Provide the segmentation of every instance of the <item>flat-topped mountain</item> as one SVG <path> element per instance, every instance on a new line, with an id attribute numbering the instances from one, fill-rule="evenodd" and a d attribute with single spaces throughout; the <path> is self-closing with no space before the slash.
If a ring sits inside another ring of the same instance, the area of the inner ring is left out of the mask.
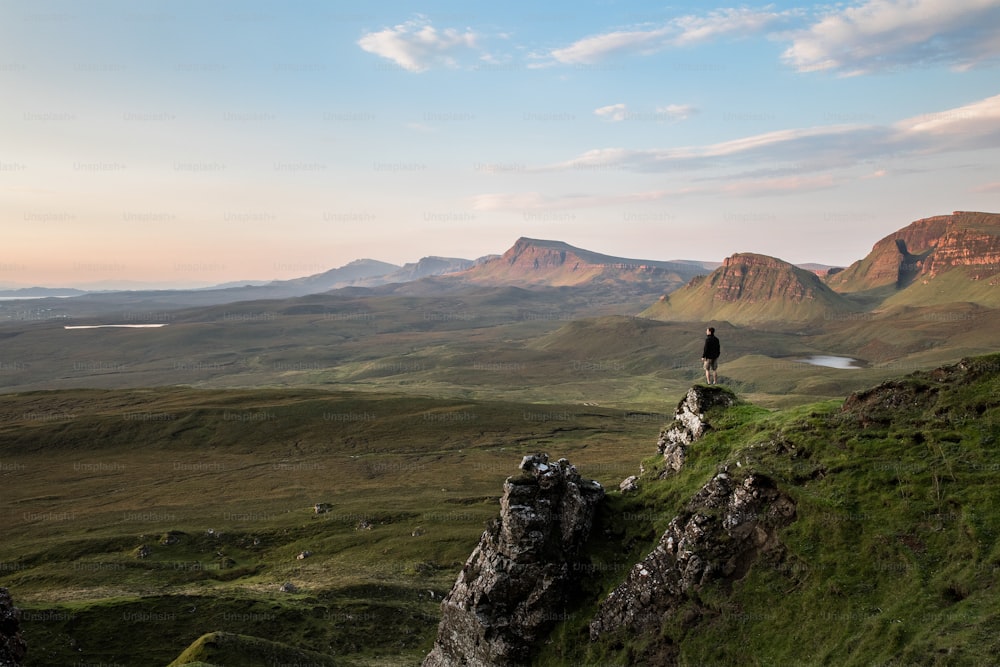
<path id="1" fill-rule="evenodd" d="M 503 255 L 482 261 L 467 271 L 457 275 L 462 279 L 478 283 L 560 286 L 570 286 L 593 282 L 658 282 L 676 286 L 695 276 L 708 272 L 700 263 L 681 261 L 662 261 L 614 257 L 578 248 L 560 241 L 530 239 L 522 237 Z"/>
<path id="2" fill-rule="evenodd" d="M 723 265 L 707 276 L 696 278 L 682 288 L 668 295 L 642 313 L 646 317 L 662 320 L 693 321 L 714 321 L 725 320 L 735 323 L 774 321 L 800 322 L 817 319 L 854 310 L 853 305 L 826 285 L 813 273 L 774 257 L 751 253 L 738 253 L 726 259 Z"/>
<path id="3" fill-rule="evenodd" d="M 855 292 L 884 288 L 904 289 L 913 284 L 932 279 L 954 269 L 964 269 L 968 279 L 981 280 L 1000 273 L 1000 214 L 956 211 L 950 215 L 935 216 L 918 220 L 878 241 L 868 255 L 843 271 L 827 276 L 827 284 L 839 292 Z M 954 300 L 964 300 L 960 294 Z"/>

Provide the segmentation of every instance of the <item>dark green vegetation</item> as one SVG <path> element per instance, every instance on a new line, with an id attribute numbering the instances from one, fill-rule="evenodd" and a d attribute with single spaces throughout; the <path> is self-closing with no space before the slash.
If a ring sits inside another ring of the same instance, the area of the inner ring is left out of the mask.
<path id="1" fill-rule="evenodd" d="M 441 601 L 488 520 L 496 516 L 502 483 L 526 453 L 550 449 L 581 463 L 589 474 L 611 485 L 634 472 L 644 444 L 653 441 L 665 415 L 574 405 L 543 405 L 305 389 L 207 391 L 178 388 L 128 391 L 76 390 L 11 394 L 0 397 L 0 506 L 5 528 L 0 548 L 0 585 L 8 587 L 23 610 L 30 665 L 110 664 L 165 665 L 207 632 L 230 633 L 200 640 L 183 659 L 230 656 L 220 664 L 249 665 L 243 654 L 271 655 L 244 634 L 335 657 L 339 664 L 414 664 L 431 647 Z M 312 663 L 294 652 L 265 664 Z M 295 585 L 294 593 L 278 590 L 285 582 Z M 316 503 L 328 503 L 327 512 L 316 513 Z"/>
<path id="2" fill-rule="evenodd" d="M 846 665 L 994 665 L 1000 644 L 1000 487 L 996 484 L 1000 455 L 1000 354 L 925 373 L 914 373 L 853 395 L 846 401 L 830 401 L 772 413 L 747 404 L 708 416 L 715 428 L 689 450 L 684 470 L 667 480 L 656 481 L 658 458 L 647 458 L 640 490 L 633 495 L 612 494 L 593 532 L 593 579 L 536 664 L 644 664 L 657 646 L 679 646 L 681 665 L 752 664 L 783 665 L 827 664 Z M 797 519 L 781 533 L 781 554 L 755 563 L 744 579 L 703 588 L 682 613 L 663 621 L 660 636 L 626 636 L 591 644 L 586 629 L 599 600 L 623 579 L 630 565 L 648 552 L 673 516 L 698 489 L 721 469 L 740 479 L 753 472 L 764 473 L 776 481 L 797 503 Z"/>

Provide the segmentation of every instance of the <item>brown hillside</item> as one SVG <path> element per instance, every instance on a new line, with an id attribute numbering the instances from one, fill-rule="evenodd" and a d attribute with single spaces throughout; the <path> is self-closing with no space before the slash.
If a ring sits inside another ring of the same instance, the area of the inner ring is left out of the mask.
<path id="1" fill-rule="evenodd" d="M 590 282 L 614 281 L 627 282 L 653 282 L 675 288 L 696 275 L 706 273 L 705 269 L 689 263 L 619 258 L 577 248 L 563 242 L 521 238 L 501 256 L 488 259 L 455 276 L 472 283 L 560 286 L 579 285 Z"/>
<path id="2" fill-rule="evenodd" d="M 878 241 L 867 256 L 844 270 L 827 277 L 827 284 L 838 292 L 857 292 L 880 288 L 904 288 L 920 277 L 933 277 L 952 268 L 964 266 L 981 268 L 980 273 L 995 272 L 1000 262 L 1000 213 L 955 212 L 950 215 L 936 216 L 918 220 Z"/>

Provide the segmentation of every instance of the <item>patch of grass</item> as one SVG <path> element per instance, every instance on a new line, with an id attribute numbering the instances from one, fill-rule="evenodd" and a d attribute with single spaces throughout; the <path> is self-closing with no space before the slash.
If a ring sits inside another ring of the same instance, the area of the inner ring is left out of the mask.
<path id="1" fill-rule="evenodd" d="M 697 609 L 666 618 L 659 637 L 626 635 L 590 643 L 586 628 L 599 600 L 623 579 L 621 571 L 598 574 L 588 590 L 582 617 L 568 620 L 557 629 L 539 664 L 627 664 L 668 644 L 679 648 L 681 664 L 730 664 L 749 659 L 758 664 L 890 664 L 905 659 L 916 664 L 990 664 L 1000 645 L 997 635 L 1000 581 L 1000 491 L 995 484 L 1000 408 L 1000 355 L 971 360 L 941 372 L 910 375 L 846 402 L 830 401 L 772 413 L 744 405 L 730 410 L 690 450 L 684 470 L 664 480 L 656 480 L 655 459 L 645 462 L 650 469 L 636 495 L 612 495 L 600 520 L 607 536 L 595 535 L 592 550 L 625 571 L 651 549 L 674 514 L 718 469 L 762 472 L 774 478 L 796 501 L 798 518 L 780 533 L 785 550 L 779 558 L 756 563 L 728 592 L 711 585 L 696 592 Z M 883 423 L 873 409 L 887 400 L 893 405 Z"/>

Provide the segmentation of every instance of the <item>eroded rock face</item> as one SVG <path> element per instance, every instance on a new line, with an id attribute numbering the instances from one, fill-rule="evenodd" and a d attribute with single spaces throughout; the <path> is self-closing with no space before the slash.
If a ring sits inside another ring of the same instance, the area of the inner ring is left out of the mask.
<path id="1" fill-rule="evenodd" d="M 507 666 L 529 664 L 532 646 L 558 621 L 565 618 L 565 605 L 573 585 L 588 570 L 582 559 L 583 547 L 589 535 L 596 506 L 604 496 L 604 490 L 595 482 L 582 479 L 574 466 L 564 459 L 551 464 L 545 454 L 526 457 L 521 465 L 524 475 L 508 478 L 505 483 L 500 515 L 485 531 L 442 604 L 442 618 L 434 647 L 423 663 L 424 667 L 471 665 Z"/>
<path id="2" fill-rule="evenodd" d="M 14 605 L 7 588 L 0 588 L 0 667 L 20 667 L 27 653 L 27 645 L 20 631 L 20 612 Z"/>
<path id="3" fill-rule="evenodd" d="M 836 275 L 829 275 L 827 283 L 840 292 L 856 291 L 891 285 L 902 288 L 917 279 L 930 279 L 939 274 L 956 267 L 968 267 L 974 280 L 994 277 L 1000 256 L 1000 214 L 956 211 L 950 215 L 936 216 L 918 220 L 878 241 L 867 256 Z"/>
<path id="4" fill-rule="evenodd" d="M 658 452 L 663 455 L 666 466 L 660 477 L 665 477 L 680 470 L 685 460 L 686 448 L 699 438 L 711 427 L 704 419 L 704 415 L 710 408 L 720 406 L 727 407 L 736 403 L 736 397 L 732 392 L 717 386 L 696 386 L 689 390 L 676 408 L 674 422 L 661 432 L 657 445 Z"/>
<path id="5" fill-rule="evenodd" d="M 659 638 L 661 624 L 705 585 L 714 582 L 729 582 L 742 578 L 761 554 L 781 549 L 776 532 L 795 519 L 795 503 L 769 478 L 760 474 L 751 474 L 744 479 L 737 479 L 724 472 L 714 476 L 671 522 L 654 550 L 630 571 L 625 581 L 614 590 L 601 605 L 590 625 L 590 636 L 594 641 L 607 633 L 626 631 L 633 635 L 643 633 Z"/>

